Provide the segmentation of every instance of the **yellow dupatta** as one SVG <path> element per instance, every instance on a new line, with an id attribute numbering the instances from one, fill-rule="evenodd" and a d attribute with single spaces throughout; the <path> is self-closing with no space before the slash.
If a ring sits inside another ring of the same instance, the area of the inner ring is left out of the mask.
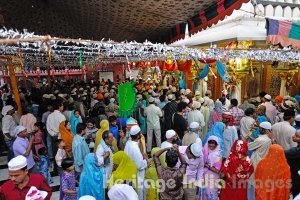
<path id="1" fill-rule="evenodd" d="M 145 180 L 149 180 L 150 185 L 147 190 L 146 196 L 146 200 L 158 200 L 158 191 L 157 184 L 158 177 L 155 165 L 153 161 L 150 164 L 149 168 L 146 171 L 145 176 Z M 160 150 L 160 148 L 158 147 L 156 147 L 151 150 L 151 156 L 152 158 L 154 154 Z"/>
<path id="2" fill-rule="evenodd" d="M 133 183 L 133 187 L 136 188 L 137 184 L 137 172 L 138 172 L 137 168 L 135 164 L 129 156 L 123 151 L 119 151 L 114 154 L 113 155 L 112 161 L 114 165 L 118 165 L 117 166 L 116 170 L 112 172 L 112 175 L 109 182 L 109 188 L 113 186 L 115 184 L 126 181 L 130 181 Z"/>
<path id="3" fill-rule="evenodd" d="M 102 120 L 100 123 L 100 128 L 96 133 L 95 144 L 94 148 L 94 152 L 96 152 L 98 146 L 102 140 L 102 136 L 105 131 L 109 131 L 109 121 L 107 120 Z M 117 142 L 114 138 L 113 144 L 112 142 L 112 147 L 115 153 L 116 152 L 118 151 Z"/>

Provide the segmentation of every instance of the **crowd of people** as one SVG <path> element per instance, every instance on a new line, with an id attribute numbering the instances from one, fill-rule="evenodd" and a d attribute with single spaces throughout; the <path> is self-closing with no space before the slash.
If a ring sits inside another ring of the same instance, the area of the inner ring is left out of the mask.
<path id="1" fill-rule="evenodd" d="M 50 85 L 38 84 L 29 90 L 19 87 L 23 115 L 17 113 L 18 108 L 11 91 L 7 85 L 2 87 L 2 136 L 1 143 L 7 147 L 9 180 L 2 185 L 0 191 L 0 199 L 12 200 L 21 199 L 50 199 L 53 191 L 49 185 L 53 182 L 51 174 L 55 173 L 60 176 L 60 199 L 65 200 L 87 199 L 134 200 L 230 200 L 269 200 L 273 199 L 288 200 L 291 195 L 295 198 L 300 192 L 300 133 L 299 96 L 292 97 L 288 96 L 284 97 L 278 96 L 274 98 L 262 91 L 254 105 L 246 99 L 242 104 L 236 99 L 229 99 L 225 93 L 213 101 L 211 91 L 207 90 L 202 98 L 200 92 L 175 87 L 171 85 L 161 86 L 151 82 L 143 83 L 141 79 L 135 84 L 137 106 L 131 117 L 118 116 L 118 102 L 123 100 L 118 98 L 118 85 L 110 81 L 84 83 L 80 81 L 70 80 L 54 81 Z"/>

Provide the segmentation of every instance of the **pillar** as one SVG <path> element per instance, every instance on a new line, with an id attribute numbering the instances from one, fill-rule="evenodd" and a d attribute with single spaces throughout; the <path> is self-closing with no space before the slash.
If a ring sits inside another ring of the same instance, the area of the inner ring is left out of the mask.
<path id="1" fill-rule="evenodd" d="M 288 73 L 280 73 L 279 75 L 281 80 L 280 91 L 280 96 L 284 97 L 284 96 L 288 95 L 288 91 L 286 90 L 286 86 Z"/>
<path id="2" fill-rule="evenodd" d="M 272 63 L 270 62 L 266 62 L 265 64 L 264 62 L 263 74 L 262 79 L 260 85 L 261 83 L 261 91 L 265 91 L 266 93 L 270 93 L 271 84 L 272 80 L 272 71 L 273 73 L 272 67 Z"/>
<path id="3" fill-rule="evenodd" d="M 14 99 L 18 107 L 18 111 L 17 109 L 18 114 L 22 115 L 22 109 L 19 93 L 17 81 L 15 74 L 14 67 L 12 61 L 12 60 L 10 57 L 8 60 L 9 67 L 8 65 L 10 78 L 11 83 L 11 87 L 14 97 Z"/>

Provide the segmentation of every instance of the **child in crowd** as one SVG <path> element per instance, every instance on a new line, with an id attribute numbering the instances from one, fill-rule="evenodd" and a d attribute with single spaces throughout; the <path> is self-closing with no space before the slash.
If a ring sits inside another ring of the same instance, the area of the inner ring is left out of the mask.
<path id="1" fill-rule="evenodd" d="M 118 140 L 119 142 L 119 129 L 117 123 L 117 119 L 115 115 L 113 115 L 109 117 L 109 120 L 110 126 L 109 130 L 113 135 L 117 142 Z"/>
<path id="2" fill-rule="evenodd" d="M 49 169 L 50 163 L 50 161 L 47 155 L 47 151 L 45 147 L 43 147 L 38 150 L 39 160 L 38 164 L 39 168 L 39 172 L 44 176 L 48 183 L 49 184 L 53 183 L 50 173 Z"/>
<path id="3" fill-rule="evenodd" d="M 44 135 L 42 131 L 44 127 L 44 124 L 40 122 L 36 122 L 34 125 L 34 143 L 33 141 L 34 145 L 34 151 L 37 156 L 39 156 L 39 152 L 38 154 L 39 149 L 43 148 L 43 147 L 45 148 L 46 146 L 43 139 L 44 137 Z"/>
<path id="4" fill-rule="evenodd" d="M 87 126 L 86 131 L 86 135 L 84 136 L 86 140 L 87 144 L 88 144 L 91 151 L 92 152 L 94 147 L 94 143 L 96 135 L 96 133 L 98 130 L 98 129 L 95 125 L 95 123 L 93 119 L 89 119 L 88 121 L 87 119 L 86 126 Z"/>
<path id="5" fill-rule="evenodd" d="M 75 178 L 74 163 L 72 159 L 68 158 L 67 158 L 63 160 L 61 164 L 63 171 L 60 176 L 60 200 L 77 200 L 76 182 Z"/>
<path id="6" fill-rule="evenodd" d="M 65 150 L 65 144 L 63 140 L 59 140 L 58 143 L 58 150 L 56 155 L 55 158 L 56 163 L 58 167 L 58 174 L 61 174 L 62 170 L 62 165 L 61 167 L 62 162 L 66 157 L 67 159 L 67 154 Z"/>

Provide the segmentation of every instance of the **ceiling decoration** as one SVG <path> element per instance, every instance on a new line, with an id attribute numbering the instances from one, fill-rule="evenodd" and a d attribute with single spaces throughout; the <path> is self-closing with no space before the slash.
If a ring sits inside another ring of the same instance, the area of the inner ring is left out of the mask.
<path id="1" fill-rule="evenodd" d="M 187 23 L 188 19 L 215 5 L 221 4 L 226 5 L 232 1 L 237 2 L 241 5 L 244 0 L 101 0 L 10 0 L 0 2 L 0 14 L 3 16 L 4 24 L 7 28 L 15 28 L 19 30 L 26 29 L 40 35 L 50 34 L 52 36 L 61 37 L 91 39 L 94 40 L 111 39 L 115 41 L 133 41 L 142 42 L 147 39 L 154 42 L 161 41 L 164 35 L 171 33 L 172 28 L 181 23 Z"/>

